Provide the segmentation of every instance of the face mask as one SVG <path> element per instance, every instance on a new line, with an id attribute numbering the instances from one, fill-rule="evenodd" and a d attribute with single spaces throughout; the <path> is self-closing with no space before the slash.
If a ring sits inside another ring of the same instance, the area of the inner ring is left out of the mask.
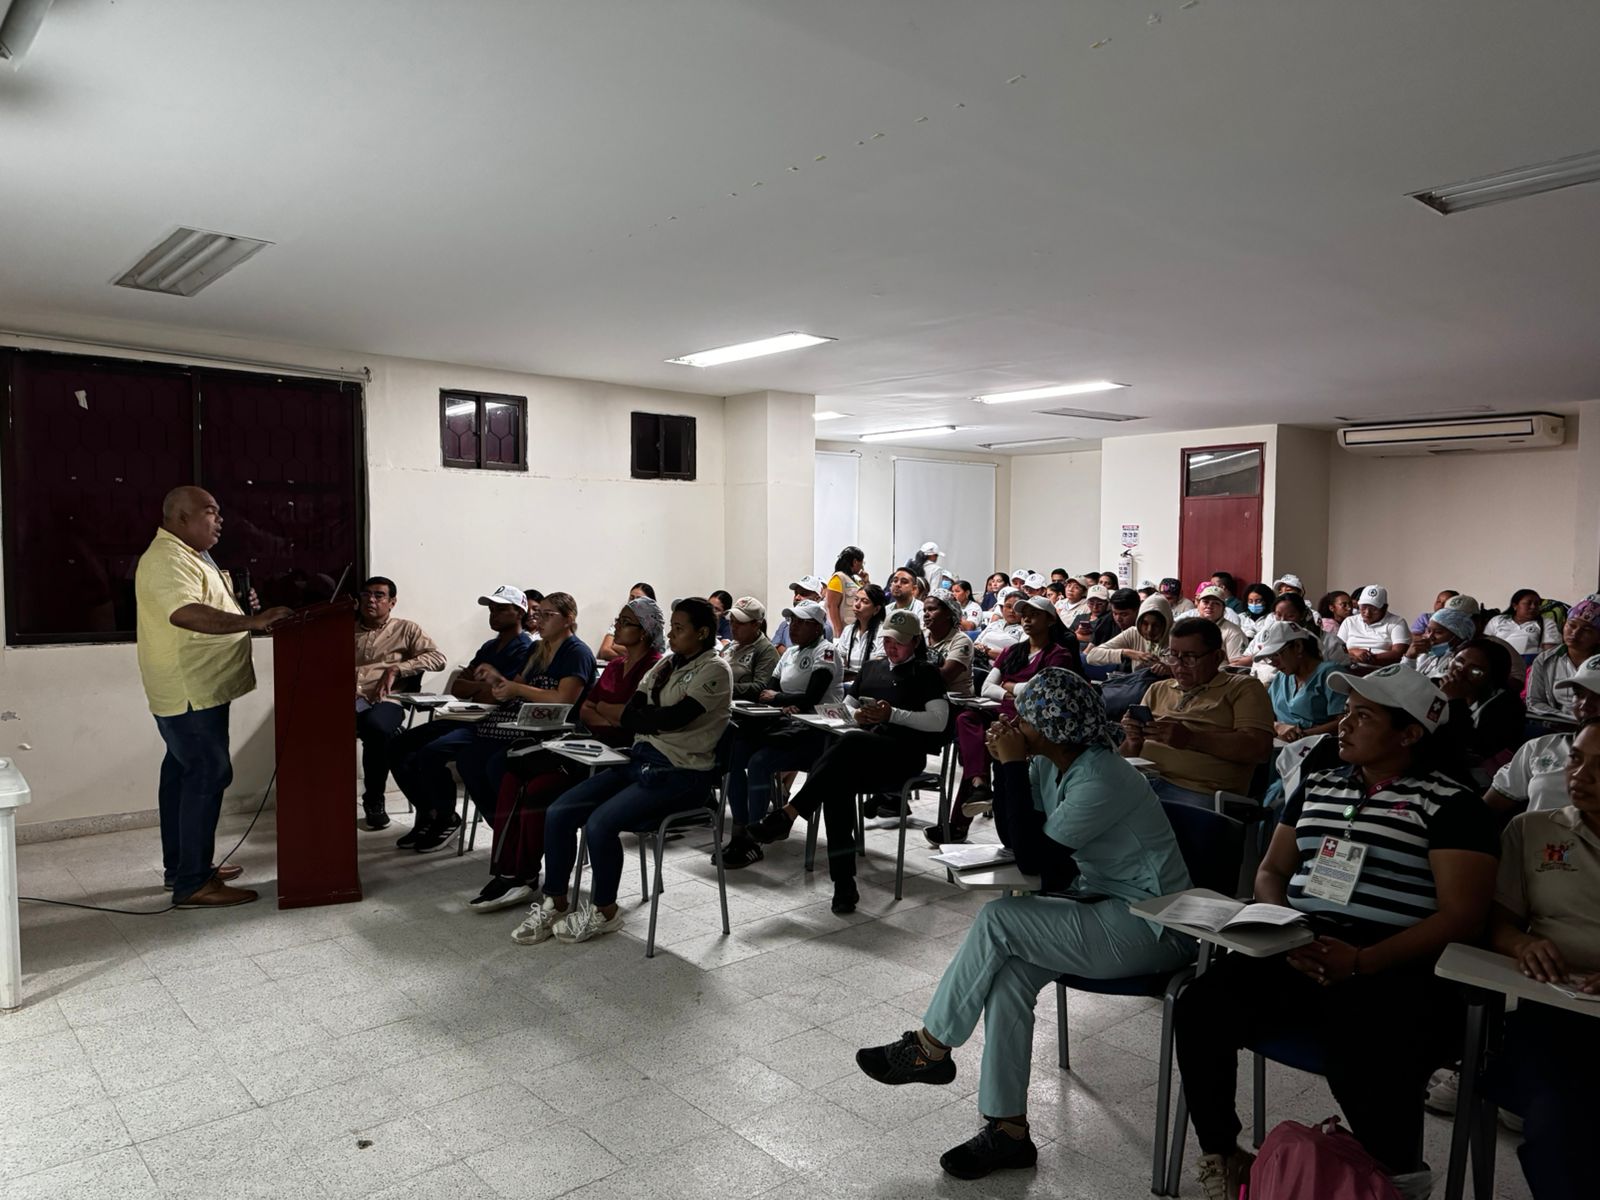
<path id="1" fill-rule="evenodd" d="M 1265 605 L 1262 603 L 1250 603 L 1247 607 L 1250 614 L 1255 615 L 1261 615 L 1265 610 Z"/>
<path id="2" fill-rule="evenodd" d="M 1429 653 L 1431 656 L 1440 657 L 1447 655 L 1450 651 L 1450 647 L 1446 644 L 1439 644 L 1430 648 Z"/>

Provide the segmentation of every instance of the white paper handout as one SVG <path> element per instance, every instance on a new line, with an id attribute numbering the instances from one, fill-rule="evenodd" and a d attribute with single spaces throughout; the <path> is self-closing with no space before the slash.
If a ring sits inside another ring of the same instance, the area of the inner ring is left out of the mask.
<path id="1" fill-rule="evenodd" d="M 1010 848 L 999 844 L 982 843 L 976 844 L 953 843 L 940 845 L 939 852 L 932 855 L 931 860 L 956 870 L 974 869 L 1012 863 L 1016 857 Z"/>
<path id="2" fill-rule="evenodd" d="M 1160 913 L 1162 921 L 1193 926 L 1215 932 L 1249 925 L 1286 926 L 1306 920 L 1305 914 L 1287 906 L 1264 903 L 1252 903 L 1190 895 L 1185 895 L 1175 900 Z"/>

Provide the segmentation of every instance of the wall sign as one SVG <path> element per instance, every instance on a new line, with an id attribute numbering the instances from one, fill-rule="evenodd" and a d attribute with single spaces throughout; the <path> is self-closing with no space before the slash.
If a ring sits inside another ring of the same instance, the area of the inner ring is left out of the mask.
<path id="1" fill-rule="evenodd" d="M 1140 524 L 1121 524 L 1121 544 L 1126 548 L 1138 547 L 1140 539 Z"/>

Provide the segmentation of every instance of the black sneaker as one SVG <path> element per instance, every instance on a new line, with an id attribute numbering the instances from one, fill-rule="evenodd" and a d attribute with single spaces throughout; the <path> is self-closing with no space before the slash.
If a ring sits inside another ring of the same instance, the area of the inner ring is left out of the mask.
<path id="1" fill-rule="evenodd" d="M 412 848 L 418 853 L 429 853 L 439 850 L 456 834 L 463 821 L 457 814 L 452 814 L 440 823 L 429 825 L 415 842 Z"/>
<path id="2" fill-rule="evenodd" d="M 843 915 L 855 912 L 859 899 L 859 895 L 854 878 L 835 881 L 831 909 L 833 913 Z"/>
<path id="3" fill-rule="evenodd" d="M 859 1049 L 856 1054 L 856 1062 L 863 1072 L 878 1082 L 890 1085 L 913 1083 L 940 1085 L 952 1082 L 957 1074 L 953 1054 L 949 1051 L 940 1059 L 927 1058 L 916 1031 L 906 1031 L 898 1042 L 883 1046 Z"/>
<path id="4" fill-rule="evenodd" d="M 476 897 L 469 901 L 469 907 L 472 911 L 485 913 L 528 904 L 533 894 L 530 884 L 506 877 L 493 876 Z"/>
<path id="5" fill-rule="evenodd" d="M 728 844 L 721 852 L 724 868 L 731 870 L 744 868 L 764 859 L 764 853 L 759 844 L 748 833 L 731 838 Z"/>
<path id="6" fill-rule="evenodd" d="M 769 844 L 787 839 L 795 822 L 781 809 L 777 809 L 748 827 L 749 836 L 758 843 Z"/>
<path id="7" fill-rule="evenodd" d="M 943 844 L 963 843 L 967 841 L 968 833 L 968 826 L 956 826 L 952 822 L 952 827 L 947 829 L 944 825 L 935 825 L 927 827 L 924 831 L 924 835 L 929 844 L 936 848 Z"/>
<path id="8" fill-rule="evenodd" d="M 1022 1138 L 1014 1138 L 999 1128 L 999 1121 L 987 1118 L 984 1128 L 972 1139 L 946 1152 L 940 1159 L 940 1166 L 950 1175 L 965 1180 L 976 1180 L 1000 1169 L 1022 1169 L 1036 1167 L 1037 1149 L 1026 1129 Z"/>
<path id="9" fill-rule="evenodd" d="M 379 831 L 389 826 L 390 820 L 383 804 L 380 802 L 376 804 L 363 803 L 365 823 L 364 828 L 368 831 Z"/>
<path id="10" fill-rule="evenodd" d="M 397 848 L 409 850 L 415 849 L 417 842 L 429 834 L 432 823 L 419 813 L 412 829 L 396 841 Z"/>

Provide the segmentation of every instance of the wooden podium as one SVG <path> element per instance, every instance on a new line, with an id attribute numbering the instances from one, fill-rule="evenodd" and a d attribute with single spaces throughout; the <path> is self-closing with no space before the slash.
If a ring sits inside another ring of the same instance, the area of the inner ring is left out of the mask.
<path id="1" fill-rule="evenodd" d="M 353 606 L 346 599 L 307 607 L 271 630 L 274 646 L 277 795 L 276 813 L 279 908 L 292 908 L 361 901 L 362 895 L 356 856 L 356 823 L 353 812 Z"/>

